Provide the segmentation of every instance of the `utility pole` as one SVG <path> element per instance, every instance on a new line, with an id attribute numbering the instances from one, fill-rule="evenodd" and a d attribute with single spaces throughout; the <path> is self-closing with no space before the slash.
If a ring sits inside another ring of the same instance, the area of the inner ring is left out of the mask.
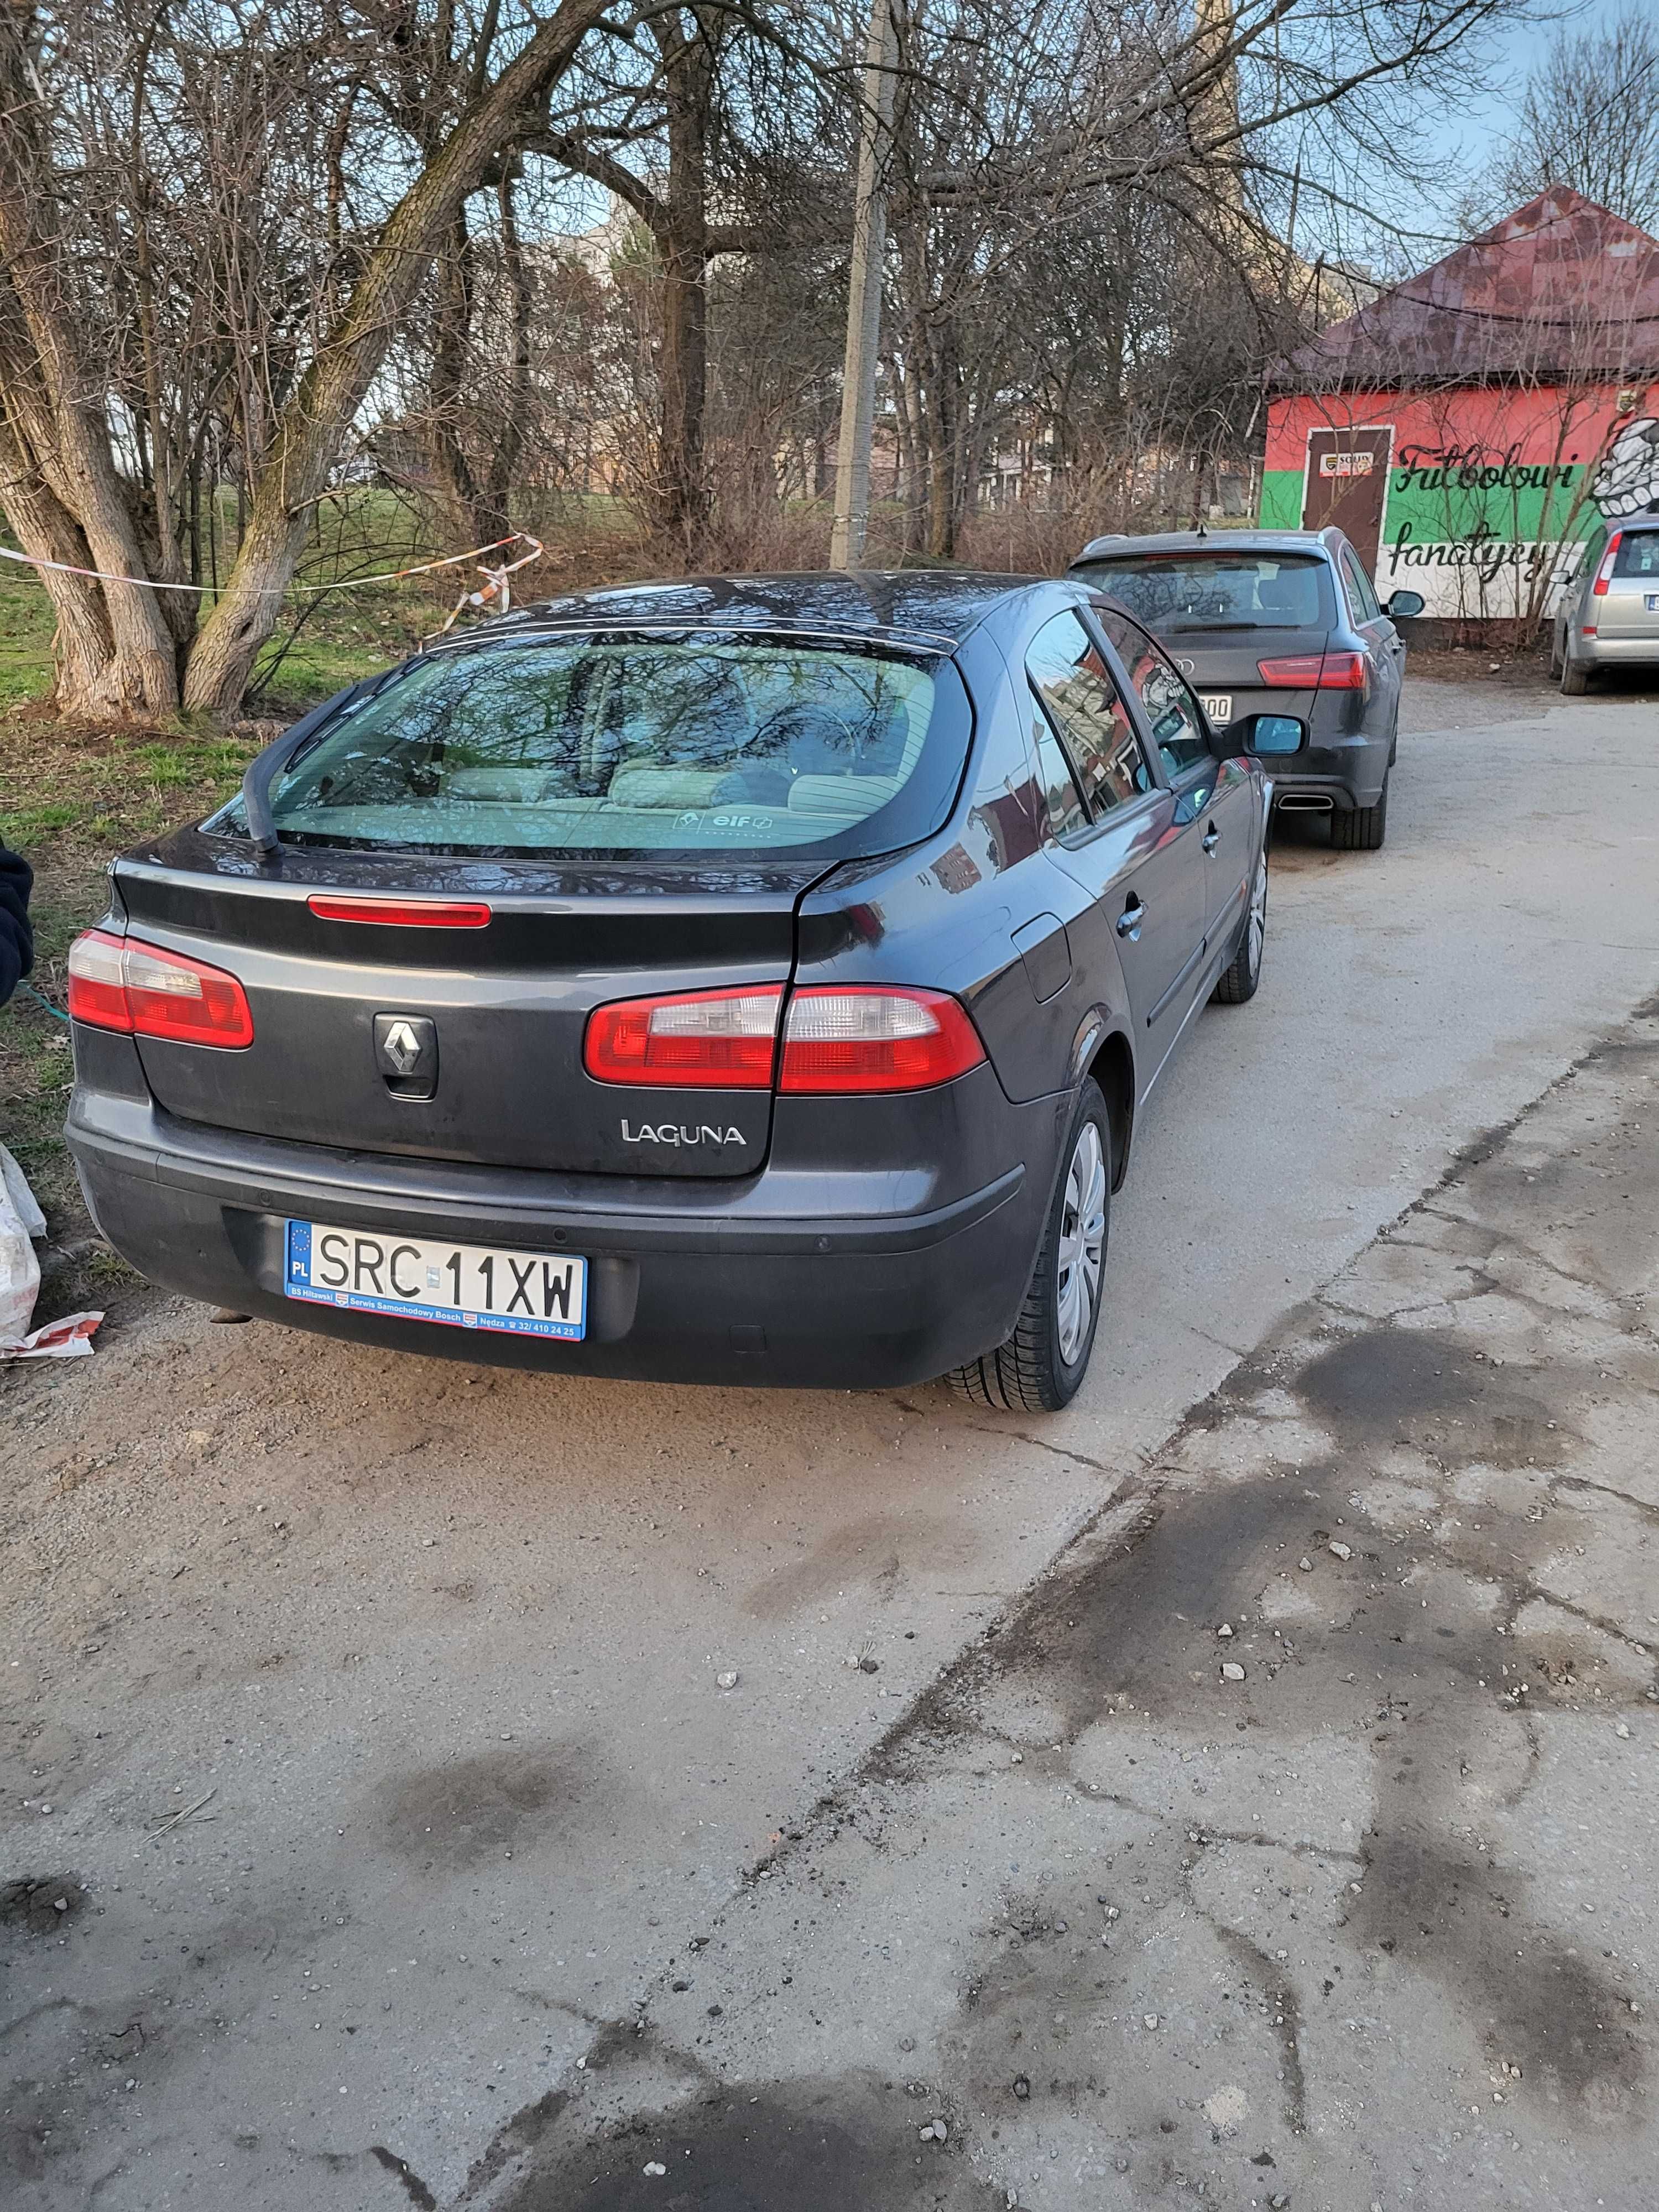
<path id="1" fill-rule="evenodd" d="M 830 557 L 832 569 L 851 570 L 862 558 L 867 529 L 885 225 L 884 170 L 893 114 L 896 34 L 891 0 L 872 0 L 865 61 L 845 355 Z"/>

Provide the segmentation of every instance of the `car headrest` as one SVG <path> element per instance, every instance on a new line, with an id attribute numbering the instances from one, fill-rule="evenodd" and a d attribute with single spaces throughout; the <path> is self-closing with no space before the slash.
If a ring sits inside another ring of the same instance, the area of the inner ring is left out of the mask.
<path id="1" fill-rule="evenodd" d="M 850 822 L 865 819 L 891 799 L 901 787 L 903 779 L 894 775 L 805 775 L 797 777 L 790 788 L 788 805 L 790 812 L 811 812 Z"/>
<path id="2" fill-rule="evenodd" d="M 545 796 L 549 780 L 545 770 L 536 769 L 477 767 L 452 770 L 444 779 L 444 792 L 447 798 L 485 802 L 537 804 Z"/>
<path id="3" fill-rule="evenodd" d="M 608 796 L 611 805 L 637 809 L 665 810 L 700 808 L 708 804 L 725 769 L 706 770 L 672 768 L 623 767 L 617 769 L 611 778 Z"/>

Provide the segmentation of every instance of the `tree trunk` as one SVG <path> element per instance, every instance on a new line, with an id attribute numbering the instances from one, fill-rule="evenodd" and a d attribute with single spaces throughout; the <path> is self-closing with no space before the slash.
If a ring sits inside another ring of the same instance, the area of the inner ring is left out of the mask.
<path id="1" fill-rule="evenodd" d="M 894 398 L 897 431 L 900 482 L 896 492 L 902 503 L 902 551 L 907 556 L 915 550 L 921 535 L 923 489 L 927 474 L 922 436 L 914 401 L 913 381 L 897 353 L 888 362 L 888 374 Z"/>
<path id="2" fill-rule="evenodd" d="M 516 478 L 532 395 L 531 325 L 533 301 L 532 283 L 516 220 L 514 190 L 518 172 L 516 162 L 507 168 L 498 187 L 502 261 L 513 356 L 505 405 L 491 448 L 486 483 L 474 499 L 473 510 L 481 538 L 506 535 L 512 530 L 511 496 Z"/>
<path id="3" fill-rule="evenodd" d="M 437 259 L 434 342 L 428 386 L 428 451 L 441 529 L 456 548 L 471 544 L 478 534 L 476 485 L 458 428 L 466 405 L 472 302 L 472 246 L 464 204 L 458 212 Z"/>
<path id="4" fill-rule="evenodd" d="M 704 422 L 707 395 L 708 141 L 713 82 L 713 33 L 693 10 L 675 10 L 652 21 L 664 63 L 669 163 L 666 194 L 657 243 L 662 263 L 662 330 L 659 363 L 660 416 L 658 477 L 654 501 L 657 527 L 690 563 L 694 562 L 708 520 L 708 495 L 704 468 Z"/>
<path id="5" fill-rule="evenodd" d="M 956 333 L 949 316 L 940 316 L 928 332 L 927 404 L 931 461 L 928 490 L 928 554 L 935 560 L 948 561 L 955 557 L 960 508 L 958 483 L 961 463 L 958 426 Z"/>
<path id="6" fill-rule="evenodd" d="M 492 155 L 528 122 L 527 112 L 568 69 L 583 37 L 605 10 L 605 0 L 562 0 L 553 16 L 539 27 L 511 64 L 465 109 L 444 144 L 390 215 L 353 290 L 349 304 L 282 410 L 255 492 L 249 526 L 222 596 L 199 633 L 185 678 L 185 706 L 223 717 L 233 711 L 245 689 L 254 655 L 276 627 L 282 599 L 304 541 L 310 502 L 325 489 L 344 431 L 361 404 L 440 242 Z"/>
<path id="7" fill-rule="evenodd" d="M 120 711 L 124 703 L 112 688 L 115 679 L 113 643 L 100 588 L 94 581 L 53 569 L 39 571 L 57 617 L 52 649 L 56 671 L 53 699 L 60 712 L 72 716 Z M 0 465 L 7 514 L 22 550 L 37 559 L 89 567 L 89 552 L 78 527 L 49 487 L 11 422 L 0 416 Z"/>
<path id="8" fill-rule="evenodd" d="M 0 15 L 0 256 L 6 264 L 7 289 L 25 330 L 51 422 L 51 447 L 62 480 L 58 494 L 78 523 L 93 566 L 123 579 L 144 574 L 142 544 L 112 455 L 106 421 L 88 397 L 98 388 L 80 352 L 74 303 L 64 288 L 69 258 L 57 227 L 58 194 L 28 42 L 34 27 L 33 9 L 11 9 Z M 165 713 L 179 702 L 174 644 L 153 592 L 124 580 L 102 586 L 116 682 L 120 696 L 147 712 Z"/>

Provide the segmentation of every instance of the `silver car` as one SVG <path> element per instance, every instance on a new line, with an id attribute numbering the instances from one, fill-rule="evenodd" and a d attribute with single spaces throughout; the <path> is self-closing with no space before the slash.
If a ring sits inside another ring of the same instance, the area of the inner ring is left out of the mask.
<path id="1" fill-rule="evenodd" d="M 1650 510 L 1612 525 L 1601 524 L 1586 545 L 1583 563 L 1566 589 L 1554 619 L 1550 669 L 1566 696 L 1583 696 L 1595 672 L 1607 667 L 1659 663 L 1659 512 Z"/>

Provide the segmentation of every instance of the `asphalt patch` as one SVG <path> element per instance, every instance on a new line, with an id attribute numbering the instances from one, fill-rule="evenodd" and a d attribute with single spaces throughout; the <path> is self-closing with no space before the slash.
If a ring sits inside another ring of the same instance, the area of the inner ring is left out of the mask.
<path id="1" fill-rule="evenodd" d="M 18 1928 L 38 1936 L 58 1933 L 82 1911 L 86 1902 L 78 1872 L 24 1876 L 0 1882 L 0 1927 Z"/>
<path id="2" fill-rule="evenodd" d="M 670 2112 L 639 2115 L 587 2142 L 561 2148 L 555 2160 L 529 2173 L 499 2202 L 494 2212 L 1001 2212 L 1006 2197 L 975 2176 L 957 2142 L 921 2141 L 920 2129 L 943 2114 L 939 2104 L 908 2096 L 904 2084 L 857 2075 L 750 2087 L 740 2081 Z"/>
<path id="3" fill-rule="evenodd" d="M 1521 2063 L 1524 2077 L 1553 2102 L 1577 2104 L 1590 2117 L 1606 2119 L 1631 2112 L 1645 2082 L 1647 2066 L 1644 2043 L 1631 2024 L 1630 1999 L 1573 1948 L 1555 1940 L 1516 1909 L 1524 1879 L 1518 1870 L 1458 1854 L 1419 1837 L 1395 1834 L 1372 1844 L 1353 1929 L 1360 1940 L 1410 1964 L 1449 1990 L 1466 2017 L 1481 2023 L 1489 2058 Z"/>
<path id="4" fill-rule="evenodd" d="M 1450 1335 L 1384 1325 L 1342 1338 L 1311 1359 L 1291 1382 L 1314 1416 L 1346 1442 L 1359 1445 L 1402 1442 L 1431 1453 L 1445 1465 L 1467 1465 L 1476 1461 L 1501 1468 L 1559 1466 L 1577 1437 L 1560 1425 L 1554 1405 L 1532 1390 L 1509 1368 L 1498 1366 Z M 1559 1391 L 1562 1369 L 1552 1368 Z"/>
<path id="5" fill-rule="evenodd" d="M 1037 1604 L 995 1642 L 994 1662 L 1000 1674 L 1033 1670 L 1065 1711 L 1073 1730 L 1096 1720 L 1114 1697 L 1151 1713 L 1191 1711 L 1194 1665 L 1208 1674 L 1215 1663 L 1214 1624 L 1255 1609 L 1267 1576 L 1318 1540 L 1314 1532 L 1329 1524 L 1338 1492 L 1309 1498 L 1306 1473 L 1292 1480 L 1253 1480 L 1228 1484 L 1202 1494 L 1170 1494 L 1150 1507 L 1119 1550 L 1045 1590 Z"/>
<path id="6" fill-rule="evenodd" d="M 583 1788 L 582 1777 L 547 1759 L 504 1747 L 503 1750 L 411 1772 L 385 1782 L 376 1793 L 383 1840 L 390 1850 L 417 1870 L 452 1874 L 534 1838 L 562 1816 Z"/>

